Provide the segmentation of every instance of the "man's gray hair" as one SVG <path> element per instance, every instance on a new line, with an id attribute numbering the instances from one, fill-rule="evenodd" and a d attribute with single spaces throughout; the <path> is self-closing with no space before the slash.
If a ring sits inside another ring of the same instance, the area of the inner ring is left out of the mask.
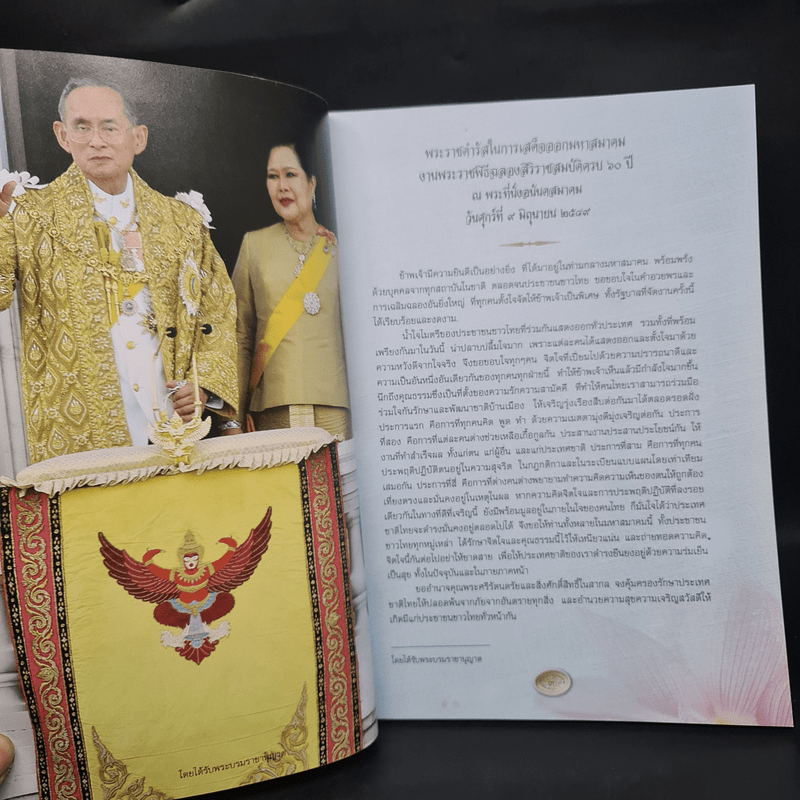
<path id="1" fill-rule="evenodd" d="M 119 87 L 112 82 L 100 81 L 89 78 L 71 78 L 67 83 L 61 95 L 58 106 L 58 111 L 61 122 L 66 124 L 66 101 L 69 94 L 76 89 L 84 87 L 101 88 L 107 88 L 112 90 L 119 94 L 122 100 L 125 114 L 131 126 L 136 126 L 138 123 L 135 110 L 132 104 L 125 96 Z"/>

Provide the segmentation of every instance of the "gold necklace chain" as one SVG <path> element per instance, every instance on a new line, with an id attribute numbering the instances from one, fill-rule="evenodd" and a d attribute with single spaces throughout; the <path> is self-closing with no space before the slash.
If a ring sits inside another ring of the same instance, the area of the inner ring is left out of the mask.
<path id="1" fill-rule="evenodd" d="M 295 277 L 299 277 L 301 271 L 310 252 L 313 247 L 316 237 L 313 237 L 311 241 L 301 243 L 296 241 L 289 233 L 287 226 L 284 221 L 283 225 L 286 238 L 292 248 L 298 254 L 298 262 L 294 269 L 293 273 Z"/>
<path id="2" fill-rule="evenodd" d="M 317 293 L 308 289 L 302 277 L 302 271 L 306 260 L 316 241 L 317 237 L 316 234 L 310 242 L 304 243 L 300 247 L 298 242 L 292 238 L 284 221 L 284 231 L 288 242 L 298 255 L 298 262 L 294 269 L 294 275 L 304 289 L 303 306 L 306 313 L 313 316 L 319 313 L 321 306 L 320 299 Z"/>

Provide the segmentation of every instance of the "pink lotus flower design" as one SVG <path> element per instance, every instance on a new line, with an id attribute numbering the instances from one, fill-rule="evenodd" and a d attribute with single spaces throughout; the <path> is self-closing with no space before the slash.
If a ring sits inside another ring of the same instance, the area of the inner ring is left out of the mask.
<path id="1" fill-rule="evenodd" d="M 739 589 L 719 625 L 709 625 L 708 629 L 687 631 L 684 636 L 694 638 L 691 661 L 680 651 L 688 649 L 679 645 L 666 646 L 648 633 L 589 611 L 583 611 L 588 639 L 593 642 L 598 659 L 613 666 L 613 678 L 583 678 L 572 673 L 573 684 L 570 691 L 561 697 L 539 698 L 539 705 L 568 718 L 772 726 L 793 726 L 791 700 L 780 604 L 764 593 L 749 587 Z"/>

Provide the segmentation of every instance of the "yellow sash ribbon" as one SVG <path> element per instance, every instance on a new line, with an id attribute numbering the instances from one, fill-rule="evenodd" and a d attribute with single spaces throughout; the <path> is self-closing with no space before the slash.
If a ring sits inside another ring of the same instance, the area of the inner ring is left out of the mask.
<path id="1" fill-rule="evenodd" d="M 303 300 L 306 293 L 315 291 L 331 260 L 333 247 L 325 247 L 328 239 L 321 237 L 314 246 L 298 276 L 292 283 L 271 314 L 263 337 L 257 346 L 253 358 L 250 377 L 249 392 L 252 393 L 260 380 L 266 365 L 283 339 L 304 311 Z"/>
<path id="2" fill-rule="evenodd" d="M 113 272 L 120 269 L 121 253 L 113 249 L 111 243 L 110 229 L 105 223 L 96 221 L 94 224 L 99 246 L 101 262 L 108 267 L 102 269 L 106 294 L 109 323 L 110 328 L 117 322 L 119 305 L 123 299 L 135 297 L 145 286 L 145 282 L 131 282 L 126 285 L 117 280 Z"/>

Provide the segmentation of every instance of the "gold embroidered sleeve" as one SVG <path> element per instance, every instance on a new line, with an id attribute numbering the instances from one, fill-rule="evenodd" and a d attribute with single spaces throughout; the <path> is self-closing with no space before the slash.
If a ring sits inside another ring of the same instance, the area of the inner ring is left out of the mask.
<path id="1" fill-rule="evenodd" d="M 238 419 L 243 423 L 248 410 L 247 405 L 249 384 L 253 353 L 257 334 L 257 320 L 254 296 L 250 276 L 250 260 L 247 233 L 243 240 L 232 278 L 237 304 L 237 321 L 236 330 L 238 354 L 239 408 Z"/>
<path id="2" fill-rule="evenodd" d="M 4 310 L 10 306 L 13 299 L 13 293 L 16 280 L 17 256 L 16 239 L 12 215 L 9 213 L 0 219 L 0 310 Z"/>
<path id="3" fill-rule="evenodd" d="M 223 399 L 225 406 L 221 413 L 227 416 L 235 415 L 238 403 L 236 344 L 236 300 L 234 291 L 224 263 L 212 243 L 208 229 L 203 226 L 203 253 L 201 272 L 204 284 L 200 312 L 202 323 L 210 326 L 210 332 L 201 334 L 197 347 L 197 362 L 199 383 L 202 387 Z"/>

